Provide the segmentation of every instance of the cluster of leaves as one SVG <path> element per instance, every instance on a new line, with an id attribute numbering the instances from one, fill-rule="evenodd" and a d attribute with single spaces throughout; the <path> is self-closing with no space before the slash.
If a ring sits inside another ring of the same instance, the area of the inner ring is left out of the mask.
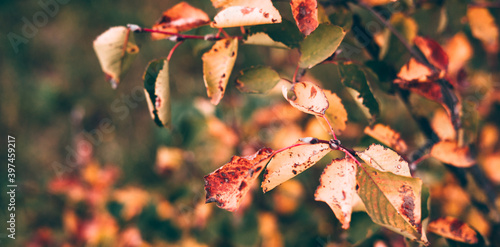
<path id="1" fill-rule="evenodd" d="M 356 151 L 342 145 L 335 135 L 345 130 L 348 116 L 340 97 L 308 80 L 301 80 L 305 71 L 321 64 L 331 64 L 337 68 L 343 85 L 349 88 L 357 98 L 372 124 L 377 120 L 381 112 L 379 103 L 373 92 L 374 83 L 388 81 L 385 90 L 391 94 L 398 94 L 411 109 L 410 95 L 419 95 L 441 105 L 445 113 L 435 115 L 431 124 L 423 118 L 414 115 L 429 140 L 420 151 L 429 152 L 432 157 L 457 168 L 478 167 L 469 146 L 474 143 L 469 130 L 471 119 L 465 119 L 466 111 L 460 96 L 464 78 L 462 68 L 470 55 L 465 55 L 453 61 L 446 50 L 435 40 L 418 35 L 415 20 L 401 13 L 394 13 L 388 20 L 372 7 L 390 4 L 391 1 L 362 1 L 355 3 L 329 3 L 322 6 L 315 1 L 291 0 L 290 7 L 295 23 L 284 19 L 270 0 L 249 1 L 245 0 L 223 1 L 212 0 L 213 6 L 221 9 L 211 21 L 206 13 L 183 2 L 167 10 L 151 29 L 133 25 L 111 28 L 95 40 L 94 47 L 107 79 L 115 87 L 139 50 L 134 40 L 134 33 L 149 32 L 153 39 L 167 39 L 177 43 L 167 57 L 150 62 L 143 77 L 151 117 L 157 125 L 168 127 L 171 123 L 169 72 L 169 62 L 174 50 L 186 39 L 203 39 L 209 42 L 215 41 L 211 49 L 203 54 L 203 79 L 210 102 L 217 106 L 223 98 L 236 61 L 240 44 L 268 46 L 287 49 L 298 49 L 300 55 L 295 73 L 291 80 L 281 77 L 279 73 L 270 67 L 256 66 L 242 70 L 236 79 L 236 86 L 242 93 L 267 93 L 278 85 L 282 87 L 282 95 L 294 108 L 314 116 L 331 135 L 330 141 L 311 137 L 301 138 L 296 144 L 276 150 L 263 148 L 249 156 L 234 156 L 229 162 L 205 177 L 206 202 L 216 202 L 219 207 L 232 211 L 237 210 L 259 176 L 265 169 L 262 187 L 265 193 L 308 169 L 330 152 L 344 152 L 343 158 L 333 160 L 324 170 L 314 199 L 327 203 L 345 229 L 349 228 L 353 209 L 356 204 L 361 204 L 374 222 L 420 243 L 427 244 L 426 230 L 454 240 L 470 243 L 478 242 L 476 232 L 463 223 L 448 217 L 425 223 L 422 207 L 426 207 L 427 196 L 422 193 L 422 181 L 412 175 L 410 168 L 423 160 L 418 151 L 408 158 L 408 146 L 398 133 L 387 125 L 376 124 L 366 128 L 364 132 L 389 148 L 374 143 L 362 151 Z M 472 33 L 488 51 L 498 51 L 498 29 L 489 20 L 488 26 L 482 22 L 470 21 Z M 364 9 L 386 26 L 387 30 L 369 34 L 349 12 L 356 8 Z M 355 60 L 348 54 L 352 43 L 363 43 L 363 37 L 371 37 L 363 48 L 370 59 Z M 219 29 L 217 33 L 200 36 L 180 33 L 206 25 Z M 483 8 L 472 7 L 466 12 L 470 20 L 480 15 L 492 16 Z M 411 57 L 404 59 L 387 53 L 389 48 L 400 49 L 399 44 Z M 329 4 L 344 11 L 328 16 L 325 10 Z M 241 27 L 239 35 L 230 36 L 223 28 Z M 388 76 L 387 68 L 400 70 Z M 458 42 L 463 41 L 463 37 L 457 36 Z"/>

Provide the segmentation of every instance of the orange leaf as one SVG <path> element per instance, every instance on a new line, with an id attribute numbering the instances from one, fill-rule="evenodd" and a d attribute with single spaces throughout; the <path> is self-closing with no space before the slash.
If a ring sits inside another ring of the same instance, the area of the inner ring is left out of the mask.
<path id="1" fill-rule="evenodd" d="M 273 154 L 273 150 L 268 148 L 261 149 L 253 155 L 241 157 L 234 155 L 231 161 L 210 174 L 204 177 L 205 181 L 206 203 L 216 202 L 219 207 L 229 211 L 233 211 L 237 210 L 242 200 L 242 199 L 249 190 L 251 185 L 262 171 L 264 167 L 268 162 Z"/>
<path id="2" fill-rule="evenodd" d="M 342 103 L 340 98 L 334 93 L 329 90 L 323 90 L 324 93 L 327 99 L 329 104 L 328 108 L 325 113 L 326 117 L 332 126 L 333 130 L 337 135 L 344 131 L 346 127 L 346 123 L 348 119 L 348 116 L 344 106 Z M 329 127 L 323 118 L 317 116 L 317 119 L 326 130 L 329 131 Z"/>
<path id="3" fill-rule="evenodd" d="M 276 154 L 269 163 L 265 172 L 262 187 L 264 192 L 271 190 L 280 184 L 290 179 L 299 174 L 313 165 L 329 152 L 331 151 L 329 145 L 324 143 L 310 144 L 299 141 L 294 145 Z"/>
<path id="4" fill-rule="evenodd" d="M 318 5 L 316 0 L 293 0 L 290 2 L 293 15 L 299 29 L 304 35 L 308 35 L 317 28 L 319 24 L 318 19 Z"/>
<path id="5" fill-rule="evenodd" d="M 347 157 L 342 159 L 334 160 L 324 169 L 320 179 L 320 184 L 317 189 L 315 195 L 315 201 L 323 201 L 327 203 L 335 214 L 337 218 L 342 224 L 342 228 L 347 229 L 349 228 L 353 204 L 353 198 L 355 194 L 357 164 L 349 157 Z"/>
<path id="6" fill-rule="evenodd" d="M 463 32 L 460 32 L 455 35 L 449 40 L 447 42 L 444 48 L 449 58 L 450 64 L 449 62 L 448 70 L 450 74 L 457 74 L 458 71 L 464 67 L 468 60 L 472 57 L 473 53 L 473 49 L 467 37 Z"/>
<path id="7" fill-rule="evenodd" d="M 329 106 L 328 100 L 325 94 L 321 88 L 312 83 L 307 81 L 304 81 L 293 84 L 291 88 L 287 88 L 286 86 L 283 86 L 282 91 L 283 95 L 292 106 L 306 113 L 317 115 L 324 115 L 326 110 Z"/>
<path id="8" fill-rule="evenodd" d="M 481 40 L 486 50 L 489 52 L 495 53 L 498 52 L 499 44 L 499 31 L 498 27 L 495 23 L 495 19 L 492 15 L 487 8 L 475 7 L 469 7 L 467 10 L 467 15 L 471 30 L 474 37 Z"/>
<path id="9" fill-rule="evenodd" d="M 468 147 L 458 147 L 457 141 L 440 141 L 433 146 L 431 150 L 431 156 L 445 163 L 458 167 L 471 167 L 477 162 L 471 157 L 470 152 Z"/>
<path id="10" fill-rule="evenodd" d="M 164 12 L 161 18 L 153 25 L 152 29 L 161 31 L 177 33 L 185 31 L 208 24 L 210 21 L 210 19 L 206 13 L 200 9 L 193 7 L 185 2 L 181 2 Z M 169 35 L 156 33 L 151 34 L 153 40 L 157 40 L 167 38 L 171 35 Z"/>
<path id="11" fill-rule="evenodd" d="M 382 124 L 376 124 L 376 125 L 370 128 L 371 127 L 366 127 L 364 131 L 365 134 L 369 135 L 375 139 L 392 148 L 398 152 L 401 153 L 405 153 L 407 149 L 407 146 L 405 142 L 401 137 L 400 134 L 395 131 L 389 127 Z"/>
<path id="12" fill-rule="evenodd" d="M 428 230 L 439 235 L 452 240 L 463 242 L 470 244 L 477 244 L 478 240 L 476 231 L 466 224 L 452 217 L 443 217 L 445 218 L 440 218 L 429 223 Z"/>
<path id="13" fill-rule="evenodd" d="M 438 137 L 442 140 L 455 140 L 456 138 L 456 133 L 453 126 L 449 116 L 448 115 L 444 110 L 438 109 L 440 110 L 435 111 L 434 115 L 431 121 L 431 126 L 434 131 Z"/>

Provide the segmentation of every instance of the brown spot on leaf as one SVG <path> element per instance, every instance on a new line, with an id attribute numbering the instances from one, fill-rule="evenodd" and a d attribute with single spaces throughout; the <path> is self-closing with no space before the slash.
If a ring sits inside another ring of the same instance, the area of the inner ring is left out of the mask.
<path id="1" fill-rule="evenodd" d="M 317 92 L 316 88 L 315 87 L 311 87 L 310 96 L 310 98 L 314 98 L 316 96 Z"/>
<path id="2" fill-rule="evenodd" d="M 263 14 L 264 18 L 268 18 L 269 17 L 269 13 L 265 12 Z"/>
<path id="3" fill-rule="evenodd" d="M 297 173 L 297 171 L 296 170 L 292 170 L 293 174 L 296 175 Z"/>
<path id="4" fill-rule="evenodd" d="M 241 11 L 242 14 L 245 15 L 249 14 L 250 13 L 255 9 L 253 8 L 245 7 L 247 8 L 242 8 Z"/>
<path id="5" fill-rule="evenodd" d="M 242 181 L 240 185 L 238 190 L 240 191 L 244 189 L 247 185 L 248 184 L 244 181 Z"/>

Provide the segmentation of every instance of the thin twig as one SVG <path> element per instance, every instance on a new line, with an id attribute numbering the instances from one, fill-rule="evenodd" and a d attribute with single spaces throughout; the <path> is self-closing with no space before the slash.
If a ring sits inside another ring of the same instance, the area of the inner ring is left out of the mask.
<path id="1" fill-rule="evenodd" d="M 215 35 L 212 34 L 208 35 L 194 35 L 182 34 L 173 32 L 169 32 L 158 30 L 151 29 L 147 28 L 141 28 L 136 31 L 138 32 L 142 32 L 157 33 L 161 34 L 174 36 L 181 40 L 176 40 L 178 41 L 188 39 L 195 39 L 210 40 L 214 41 L 224 39 L 227 37 L 222 37 Z M 229 36 L 226 38 L 236 38 L 240 40 L 244 38 L 241 36 Z"/>
<path id="2" fill-rule="evenodd" d="M 167 57 L 167 62 L 169 62 L 171 58 L 173 53 L 177 48 L 178 47 L 184 42 L 182 41 L 178 42 L 177 42 L 170 51 Z"/>

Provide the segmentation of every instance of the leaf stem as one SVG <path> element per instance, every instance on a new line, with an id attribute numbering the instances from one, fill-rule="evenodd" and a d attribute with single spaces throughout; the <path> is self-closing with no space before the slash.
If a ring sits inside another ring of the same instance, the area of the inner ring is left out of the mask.
<path id="1" fill-rule="evenodd" d="M 170 62 L 173 52 L 185 41 L 179 41 L 181 42 L 177 42 L 170 51 L 167 57 L 167 62 Z"/>
<path id="2" fill-rule="evenodd" d="M 327 119 L 325 115 L 320 116 L 326 121 L 329 127 L 330 131 L 330 132 L 332 135 L 335 141 L 336 139 L 337 141 L 337 138 L 334 132 L 333 128 L 330 123 L 328 119 Z"/>

